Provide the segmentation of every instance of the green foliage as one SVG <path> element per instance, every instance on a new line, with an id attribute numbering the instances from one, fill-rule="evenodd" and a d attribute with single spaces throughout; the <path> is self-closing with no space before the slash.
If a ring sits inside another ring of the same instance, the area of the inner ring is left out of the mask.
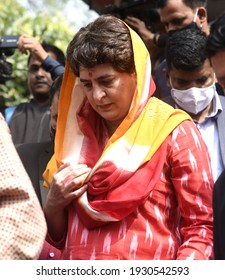
<path id="1" fill-rule="evenodd" d="M 37 0 L 32 5 L 32 1 L 29 1 L 30 5 L 28 8 L 24 8 L 19 2 L 18 0 L 0 1 L 0 37 L 7 35 L 16 35 L 25 34 L 36 37 L 40 42 L 45 41 L 49 43 L 54 44 L 65 52 L 66 52 L 66 48 L 69 42 L 74 35 L 74 32 L 60 9 L 62 1 L 54 9 L 54 6 L 47 6 L 48 2 L 49 2 L 49 5 L 53 5 L 53 1 L 47 1 L 45 2 L 44 9 L 40 9 L 40 6 L 37 6 Z M 27 55 L 22 54 L 16 49 L 12 56 L 7 57 L 8 62 L 12 63 L 13 69 L 12 79 L 11 79 L 4 84 L 0 84 L 0 96 L 4 97 L 7 106 L 15 105 L 29 99 L 29 93 L 28 93 L 26 80 L 27 74 Z"/>

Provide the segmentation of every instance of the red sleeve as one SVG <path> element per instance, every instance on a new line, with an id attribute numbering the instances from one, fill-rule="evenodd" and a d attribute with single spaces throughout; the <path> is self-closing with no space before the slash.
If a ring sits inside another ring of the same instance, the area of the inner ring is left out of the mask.
<path id="1" fill-rule="evenodd" d="M 182 239 L 181 245 L 177 254 L 177 259 L 212 259 L 213 253 L 213 222 L 212 199 L 213 180 L 208 150 L 197 128 L 193 123 L 185 121 L 173 132 L 170 153 L 171 177 L 177 198 L 181 216 L 179 231 Z"/>

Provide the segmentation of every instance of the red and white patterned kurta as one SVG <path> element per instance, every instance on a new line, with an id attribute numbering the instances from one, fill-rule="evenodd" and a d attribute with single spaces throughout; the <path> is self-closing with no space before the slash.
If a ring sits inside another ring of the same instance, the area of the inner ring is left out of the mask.
<path id="1" fill-rule="evenodd" d="M 207 149 L 202 139 L 198 130 L 192 122 L 185 121 L 177 127 L 169 137 L 169 142 L 167 150 L 167 158 L 160 179 L 154 188 L 146 202 L 138 207 L 134 212 L 119 222 L 113 222 L 98 228 L 89 230 L 83 226 L 74 208 L 71 204 L 69 211 L 68 234 L 64 251 L 64 258 L 69 259 L 145 259 L 153 260 L 166 259 L 213 259 L 213 254 L 212 241 L 213 237 L 212 218 L 212 193 L 213 181 L 210 166 L 210 162 Z"/>

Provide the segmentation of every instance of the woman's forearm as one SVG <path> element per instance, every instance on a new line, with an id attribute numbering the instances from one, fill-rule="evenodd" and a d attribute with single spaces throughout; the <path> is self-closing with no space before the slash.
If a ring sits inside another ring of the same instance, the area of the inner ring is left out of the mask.
<path id="1" fill-rule="evenodd" d="M 64 237 L 66 233 L 67 229 L 67 213 L 66 209 L 52 211 L 52 209 L 46 205 L 44 209 L 44 211 L 46 219 L 48 229 L 48 233 L 53 241 L 56 242 L 60 242 Z"/>

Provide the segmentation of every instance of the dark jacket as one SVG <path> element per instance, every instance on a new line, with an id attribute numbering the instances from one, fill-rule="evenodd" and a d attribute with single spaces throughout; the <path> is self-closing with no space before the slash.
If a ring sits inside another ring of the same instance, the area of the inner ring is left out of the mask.
<path id="1" fill-rule="evenodd" d="M 43 207 L 45 203 L 48 190 L 43 187 L 43 179 L 42 175 L 46 167 L 54 152 L 54 144 L 51 140 L 50 142 L 21 144 L 17 147 L 17 151 L 28 174 L 34 187 L 40 203 Z M 51 245 L 46 241 L 45 242 L 39 257 L 40 260 L 55 260 L 61 258 L 61 251 Z"/>
<path id="2" fill-rule="evenodd" d="M 217 260 L 225 260 L 225 170 L 224 170 L 219 177 L 215 183 L 213 191 L 213 199 L 214 231 L 214 258 Z"/>
<path id="3" fill-rule="evenodd" d="M 35 143 L 31 143 L 23 144 L 17 146 L 17 151 L 28 174 L 34 187 L 39 200 L 42 206 L 45 204 L 46 197 L 47 193 L 47 190 L 42 191 L 43 187 L 43 179 L 42 175 L 46 167 L 48 162 L 51 158 L 53 154 L 54 150 L 54 145 L 52 141 L 48 141 L 50 142 Z"/>
<path id="4" fill-rule="evenodd" d="M 49 128 L 50 130 L 50 104 L 40 105 L 32 100 L 28 103 L 22 103 L 17 106 L 13 114 L 9 123 L 10 130 L 12 135 L 12 137 L 14 144 L 28 143 L 41 142 L 50 141 Z"/>

